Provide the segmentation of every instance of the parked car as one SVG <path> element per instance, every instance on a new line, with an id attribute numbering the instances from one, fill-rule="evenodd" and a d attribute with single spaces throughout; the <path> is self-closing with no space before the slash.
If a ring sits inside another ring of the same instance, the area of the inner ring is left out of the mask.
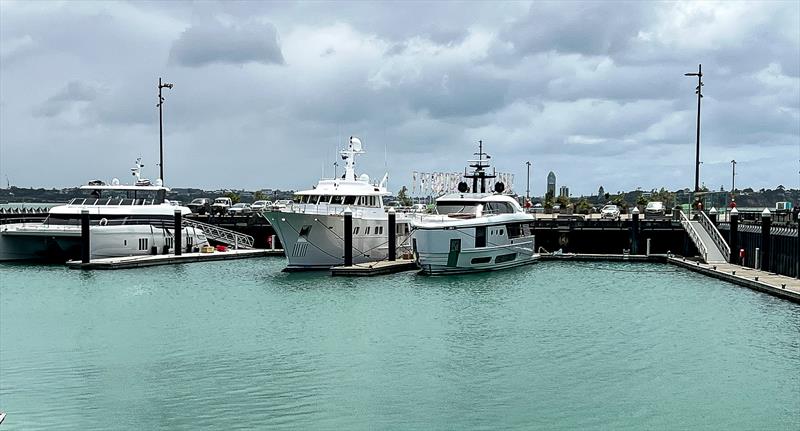
<path id="1" fill-rule="evenodd" d="M 261 211 L 262 211 L 269 208 L 273 205 L 272 201 L 266 200 L 256 200 L 251 206 L 252 211 L 256 212 Z"/>
<path id="2" fill-rule="evenodd" d="M 282 209 L 293 204 L 293 201 L 289 200 L 276 200 L 273 206 L 276 209 Z"/>
<path id="3" fill-rule="evenodd" d="M 208 198 L 196 198 L 187 205 L 190 210 L 194 213 L 201 214 L 207 214 L 211 212 L 211 200 Z"/>
<path id="4" fill-rule="evenodd" d="M 418 204 L 413 204 L 410 208 L 410 212 L 419 213 L 424 213 L 426 210 L 426 205 L 421 203 L 416 203 Z"/>
<path id="5" fill-rule="evenodd" d="M 219 197 L 214 200 L 214 202 L 211 206 L 211 210 L 212 214 L 217 214 L 222 215 L 226 214 L 228 210 L 232 205 L 232 200 L 227 197 Z"/>
<path id="6" fill-rule="evenodd" d="M 658 215 L 662 216 L 665 215 L 665 208 L 663 202 L 657 201 L 652 201 L 647 204 L 645 210 L 645 215 Z"/>
<path id="7" fill-rule="evenodd" d="M 251 204 L 249 203 L 238 203 L 228 208 L 228 214 L 233 215 L 248 215 L 252 213 Z"/>
<path id="8" fill-rule="evenodd" d="M 601 213 L 601 218 L 605 218 L 616 219 L 620 218 L 620 208 L 616 205 L 607 205 L 602 208 Z"/>

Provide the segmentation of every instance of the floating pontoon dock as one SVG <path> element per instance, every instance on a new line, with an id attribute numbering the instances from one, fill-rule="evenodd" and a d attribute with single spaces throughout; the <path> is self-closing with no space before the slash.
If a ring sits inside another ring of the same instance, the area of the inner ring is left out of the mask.
<path id="1" fill-rule="evenodd" d="M 180 255 L 169 254 L 159 255 L 133 256 L 109 258 L 94 259 L 87 263 L 83 263 L 79 260 L 69 261 L 66 263 L 69 268 L 76 269 L 123 269 L 193 262 L 227 260 L 271 256 L 283 256 L 283 249 L 239 249 L 241 250 L 216 251 L 212 253 L 184 253 Z"/>
<path id="2" fill-rule="evenodd" d="M 412 259 L 399 259 L 394 261 L 383 261 L 355 264 L 351 266 L 339 266 L 331 268 L 331 276 L 372 276 L 389 274 L 417 269 L 416 262 Z"/>

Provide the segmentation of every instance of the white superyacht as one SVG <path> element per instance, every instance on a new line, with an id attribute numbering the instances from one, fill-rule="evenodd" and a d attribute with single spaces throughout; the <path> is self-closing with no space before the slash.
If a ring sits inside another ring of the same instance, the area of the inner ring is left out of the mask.
<path id="1" fill-rule="evenodd" d="M 496 176 L 487 172 L 489 156 L 483 151 L 481 142 L 477 160 L 468 161 L 474 171 L 464 177 L 472 180 L 472 188 L 465 182 L 459 183 L 459 193 L 452 193 L 437 198 L 434 214 L 422 216 L 411 220 L 412 232 L 412 246 L 416 262 L 423 273 L 433 275 L 467 273 L 505 269 L 535 262 L 540 257 L 535 251 L 535 239 L 531 229 L 532 215 L 526 213 L 513 197 L 503 194 L 504 186 L 502 182 L 495 183 L 495 193 L 486 193 L 486 180 Z"/>
<path id="2" fill-rule="evenodd" d="M 390 195 L 386 188 L 387 174 L 379 184 L 372 184 L 368 175 L 355 173 L 355 156 L 364 153 L 361 140 L 351 136 L 347 148 L 339 153 L 345 162 L 345 174 L 340 178 L 322 179 L 311 189 L 298 192 L 293 203 L 283 208 L 274 208 L 264 213 L 283 245 L 288 262 L 285 271 L 325 269 L 344 264 L 344 212 L 349 208 L 353 214 L 352 249 L 353 264 L 384 260 L 388 255 L 387 211 L 383 204 L 383 197 Z M 404 251 L 410 229 L 407 217 L 398 212 L 396 220 L 398 255 Z"/>
<path id="3" fill-rule="evenodd" d="M 91 194 L 89 198 L 74 198 L 66 204 L 51 208 L 46 219 L 40 222 L 14 223 L 0 225 L 0 261 L 31 260 L 62 261 L 79 258 L 81 243 L 81 211 L 88 210 L 90 217 L 90 258 L 103 258 L 151 254 L 154 247 L 160 255 L 166 248 L 174 253 L 173 231 L 175 210 L 179 210 L 183 216 L 192 213 L 188 207 L 175 206 L 164 199 L 169 189 L 161 185 L 161 181 L 157 179 L 155 185 L 140 176 L 142 164 L 137 159 L 135 167 L 131 169 L 135 181 L 133 185 L 120 185 L 118 180 L 112 180 L 110 185 L 96 180 L 79 188 Z M 208 241 L 202 229 L 184 226 L 182 234 L 185 247 L 196 247 L 207 245 Z"/>

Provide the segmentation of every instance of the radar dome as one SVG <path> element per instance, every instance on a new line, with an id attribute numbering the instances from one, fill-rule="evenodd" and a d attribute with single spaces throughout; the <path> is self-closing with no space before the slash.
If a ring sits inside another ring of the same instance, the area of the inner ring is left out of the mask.
<path id="1" fill-rule="evenodd" d="M 351 136 L 349 142 L 352 149 L 357 152 L 362 150 L 362 142 L 359 137 Z"/>
<path id="2" fill-rule="evenodd" d="M 161 187 L 162 185 L 163 187 L 163 180 L 161 179 L 156 179 L 155 182 L 155 186 Z"/>
<path id="3" fill-rule="evenodd" d="M 113 178 L 111 181 L 111 185 L 114 186 L 118 186 L 120 184 L 120 180 L 117 178 Z"/>
<path id="4" fill-rule="evenodd" d="M 366 173 L 359 175 L 359 180 L 363 182 L 369 182 L 370 178 Z"/>

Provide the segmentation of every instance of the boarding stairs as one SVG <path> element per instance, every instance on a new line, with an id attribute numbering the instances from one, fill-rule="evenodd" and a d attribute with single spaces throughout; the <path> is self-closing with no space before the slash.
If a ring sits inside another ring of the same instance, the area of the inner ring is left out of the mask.
<path id="1" fill-rule="evenodd" d="M 730 247 L 722 236 L 719 231 L 704 212 L 698 211 L 694 219 L 690 219 L 681 211 L 680 213 L 681 223 L 698 250 L 704 262 L 709 263 L 727 263 L 730 255 Z"/>
<path id="2" fill-rule="evenodd" d="M 211 224 L 182 218 L 182 227 L 191 227 L 202 230 L 206 237 L 214 241 L 232 246 L 237 249 L 253 249 L 254 239 L 252 236 L 240 233 L 232 230 L 219 227 Z"/>

